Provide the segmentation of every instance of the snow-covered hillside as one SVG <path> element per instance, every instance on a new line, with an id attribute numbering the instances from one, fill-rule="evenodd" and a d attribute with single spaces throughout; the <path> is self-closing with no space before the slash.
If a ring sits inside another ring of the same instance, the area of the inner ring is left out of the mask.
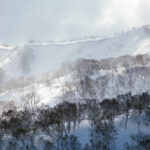
<path id="1" fill-rule="evenodd" d="M 142 54 L 149 53 L 150 51 L 150 31 L 149 26 L 145 26 L 131 31 L 129 31 L 118 36 L 104 39 L 92 39 L 73 42 L 61 43 L 35 43 L 27 44 L 17 50 L 10 56 L 5 58 L 5 60 L 1 61 L 0 64 L 1 68 L 2 68 L 6 71 L 9 78 L 14 78 L 17 76 L 26 76 L 24 75 L 32 76 L 30 75 L 38 76 L 46 72 L 52 73 L 54 71 L 64 62 L 69 61 L 73 61 L 79 58 L 99 59 L 112 57 L 116 57 L 124 55 L 129 55 Z"/>
<path id="2" fill-rule="evenodd" d="M 85 150 L 93 150 L 99 142 L 103 143 L 106 148 L 113 150 L 120 150 L 126 147 L 136 147 L 136 143 L 131 143 L 131 136 L 137 137 L 142 135 L 147 138 L 146 134 L 149 129 L 148 120 L 149 116 L 150 78 L 150 26 L 145 26 L 122 34 L 117 36 L 103 39 L 92 39 L 62 43 L 28 43 L 17 48 L 5 46 L 0 46 L 0 111 L 1 117 L 0 126 L 9 136 L 2 135 L 3 141 L 2 147 L 12 146 L 6 143 L 12 141 L 12 137 L 14 144 L 17 140 L 16 149 L 20 149 L 26 145 L 38 150 L 45 149 L 48 147 L 59 145 L 60 147 L 69 145 L 69 142 L 76 142 L 76 145 L 80 147 L 78 150 L 83 149 L 79 146 L 85 146 Z M 17 128 L 13 129 L 18 122 Z M 76 135 L 78 137 L 71 136 L 70 134 Z M 58 135 L 62 135 L 61 139 Z M 79 139 L 79 144 L 76 140 Z M 58 134 L 60 130 L 62 133 Z M 22 138 L 20 141 L 20 134 Z"/>
<path id="3" fill-rule="evenodd" d="M 0 96 L 0 100 L 4 102 L 8 101 L 15 103 L 18 107 L 23 105 L 25 103 L 21 103 L 21 99 L 24 93 L 27 93 L 27 91 L 32 91 L 31 87 L 35 89 L 37 93 L 41 96 L 41 101 L 46 104 L 50 104 L 52 106 L 58 102 L 53 99 L 60 96 L 63 89 L 62 85 L 66 82 L 62 81 L 66 78 L 66 75 L 60 79 L 55 80 L 50 87 L 45 85 L 45 81 L 38 81 L 43 77 L 41 76 L 46 76 L 47 80 L 51 79 L 50 75 L 54 73 L 61 65 L 62 63 L 70 61 L 71 62 L 75 61 L 79 58 L 82 58 L 100 60 L 106 58 L 123 56 L 124 55 L 134 55 L 141 54 L 150 53 L 150 31 L 149 26 L 145 26 L 137 29 L 132 30 L 117 36 L 104 39 L 93 39 L 63 43 L 29 43 L 20 48 L 8 47 L 1 46 L 0 52 L 2 54 L 0 58 L 0 67 L 3 71 L 5 75 L 4 78 L 4 89 Z M 102 87 L 100 92 L 104 92 L 104 88 L 106 88 L 103 96 L 99 94 L 99 97 L 104 98 L 108 98 L 116 96 L 119 94 L 123 94 L 128 93 L 130 89 L 128 83 L 131 75 L 118 69 L 118 71 L 114 72 L 112 76 L 112 71 L 104 73 L 103 75 L 104 71 L 101 71 L 100 76 L 104 78 L 109 78 L 106 85 Z M 148 84 L 144 87 L 145 82 L 149 81 L 149 77 L 145 75 L 137 73 L 137 77 L 134 81 L 134 87 L 132 90 L 132 94 L 138 94 L 140 91 L 143 92 L 150 89 Z M 119 81 L 124 83 L 123 87 L 117 85 Z M 28 82 L 28 84 L 24 83 L 25 78 L 28 77 Z M 128 75 L 128 79 L 123 78 Z M 15 86 L 21 83 L 21 86 Z M 121 81 L 120 77 L 123 80 L 127 82 Z M 72 81 L 75 79 L 71 79 Z"/>
<path id="4" fill-rule="evenodd" d="M 13 52 L 14 48 L 15 47 L 9 46 L 0 45 L 0 62 L 2 62 L 11 55 L 14 51 Z"/>

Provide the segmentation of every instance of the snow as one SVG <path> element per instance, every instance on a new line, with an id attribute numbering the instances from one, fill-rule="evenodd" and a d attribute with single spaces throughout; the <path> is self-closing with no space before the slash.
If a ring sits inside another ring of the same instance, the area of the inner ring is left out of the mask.
<path id="1" fill-rule="evenodd" d="M 58 99 L 61 94 L 61 88 L 60 88 L 53 86 L 52 90 L 48 87 L 44 85 L 46 84 L 33 84 L 35 85 L 31 85 L 24 88 L 9 90 L 5 92 L 0 95 L 0 101 L 3 102 L 13 102 L 17 108 L 18 109 L 23 109 L 23 108 L 25 104 L 24 98 L 27 94 L 32 92 L 36 92 L 36 94 L 40 96 L 40 105 L 50 105 L 48 106 L 52 107 L 59 103 L 59 99 Z"/>
<path id="2" fill-rule="evenodd" d="M 1 45 L 0 46 L 0 62 L 5 60 L 5 59 L 9 57 L 9 54 L 10 56 L 13 52 L 14 48 L 13 46 L 6 46 L 8 47 Z"/>
<path id="3" fill-rule="evenodd" d="M 80 127 L 76 129 L 76 130 L 74 134 L 78 137 L 79 141 L 84 145 L 89 141 L 89 135 L 90 125 L 88 120 L 84 120 L 80 123 Z"/>
<path id="4" fill-rule="evenodd" d="M 118 36 L 104 39 L 89 39 L 85 40 L 68 42 L 64 43 L 29 43 L 24 46 L 19 48 L 9 47 L 1 47 L 6 49 L 4 52 L 9 49 L 9 54 L 8 58 L 5 54 L 5 59 L 2 61 L 0 61 L 0 67 L 5 71 L 6 81 L 15 78 L 22 77 L 29 77 L 33 76 L 37 79 L 41 78 L 44 73 L 48 73 L 51 74 L 57 70 L 63 62 L 74 61 L 79 58 L 84 58 L 97 59 L 99 60 L 105 58 L 114 57 L 118 57 L 124 55 L 134 55 L 146 53 L 150 53 L 150 39 L 149 41 L 150 34 L 148 31 L 146 32 L 144 27 L 128 32 Z M 39 94 L 41 99 L 41 103 L 51 106 L 55 106 L 59 102 L 58 100 L 62 93 L 62 86 L 65 81 L 70 79 L 69 75 L 65 76 L 56 80 L 55 80 L 51 87 L 46 86 L 46 84 L 42 83 L 38 83 L 34 85 L 30 85 L 24 88 L 6 91 L 0 95 L 0 101 L 13 101 L 17 107 L 22 107 L 23 104 L 20 101 L 22 95 L 34 87 L 35 91 Z M 112 74 L 113 76 L 110 75 L 109 85 L 106 88 L 105 96 L 102 98 L 110 98 L 115 97 L 119 94 L 124 94 L 130 92 L 131 89 L 125 85 L 126 89 L 120 86 L 116 87 L 115 82 L 117 81 L 117 75 L 124 73 L 124 68 L 118 68 L 117 72 Z M 134 90 L 131 91 L 133 95 L 139 93 L 146 91 L 150 91 L 149 84 L 145 84 L 142 78 L 137 77 L 135 81 L 135 85 Z M 108 71 L 101 70 L 98 75 L 103 76 L 111 73 Z M 96 79 L 96 75 L 93 75 L 92 79 Z M 26 72 L 21 69 L 26 68 Z M 114 91 L 117 87 L 118 92 Z M 75 97 L 79 97 L 78 93 Z M 23 67 L 24 64 L 28 67 Z M 27 56 L 24 58 L 21 56 Z M 97 96 L 101 97 L 100 95 Z"/>
<path id="5" fill-rule="evenodd" d="M 132 31 L 130 31 L 119 36 L 102 39 L 92 39 L 62 43 L 29 43 L 17 49 L 14 53 L 9 56 L 9 62 L 7 56 L 6 59 L 0 62 L 0 66 L 7 72 L 9 71 L 9 79 L 10 77 L 10 73 L 12 78 L 15 78 L 17 76 L 26 76 L 24 75 L 32 76 L 32 75 L 37 77 L 43 73 L 47 72 L 51 73 L 55 71 L 63 62 L 72 61 L 73 61 L 79 58 L 100 59 L 112 57 L 117 57 L 125 55 L 129 55 L 142 54 L 149 53 L 150 51 L 149 46 L 150 48 L 150 42 L 149 40 L 150 34 L 147 30 L 146 32 L 144 27 L 140 28 Z M 25 54 L 25 48 L 27 49 L 31 49 L 33 56 L 30 61 L 29 64 L 29 68 L 30 68 L 26 73 L 26 74 L 18 67 L 20 64 L 20 51 L 24 51 Z"/>
<path id="6" fill-rule="evenodd" d="M 150 45 L 150 39 L 145 39 L 147 40 L 143 40 L 137 47 L 137 51 L 134 53 L 135 55 L 140 54 L 144 54 L 149 53 Z"/>
<path id="7" fill-rule="evenodd" d="M 92 39 L 62 43 L 33 43 L 27 44 L 22 47 L 16 48 L 12 46 L 0 46 L 0 66 L 5 72 L 6 76 L 6 80 L 8 80 L 19 77 L 29 77 L 33 76 L 39 79 L 45 73 L 51 74 L 57 70 L 63 62 L 74 61 L 79 58 L 100 59 L 112 57 L 117 57 L 125 55 L 150 54 L 150 32 L 143 27 L 138 29 L 131 31 L 115 37 L 111 37 L 103 39 Z M 65 81 L 70 81 L 70 75 L 67 75 L 56 80 L 54 80 L 51 86 L 47 86 L 44 82 L 32 84 L 22 88 L 14 89 L 5 91 L 0 94 L 0 102 L 3 102 L 1 106 L 1 111 L 7 107 L 3 107 L 6 103 L 10 102 L 10 105 L 14 104 L 18 109 L 22 109 L 25 104 L 23 97 L 27 94 L 35 91 L 40 97 L 40 105 L 49 105 L 51 108 L 61 102 L 62 91 L 62 87 Z M 111 76 L 110 77 L 106 89 L 104 98 L 111 98 L 115 97 L 119 94 L 124 94 L 130 92 L 133 94 L 139 94 L 146 91 L 150 92 L 149 77 L 145 78 L 142 76 L 137 76 L 134 83 L 134 87 L 132 90 L 127 86 L 124 88 L 115 83 L 117 80 L 119 74 L 123 74 L 125 68 L 118 68 L 118 70 L 111 75 L 109 71 L 101 70 L 98 75 L 103 76 L 107 74 Z M 124 120 L 116 118 L 115 121 L 115 125 L 117 128 L 119 133 L 116 141 L 116 145 L 118 145 L 116 150 L 121 150 L 124 142 L 129 142 L 131 134 L 137 133 L 137 126 L 134 122 L 129 120 L 128 124 L 129 128 L 125 129 L 120 127 L 123 121 Z M 80 128 L 75 131 L 75 133 L 83 144 L 89 140 L 89 121 L 85 120 L 81 122 Z M 149 130 L 143 126 L 145 133 Z M 93 75 L 92 79 L 96 79 L 97 75 Z M 25 64 L 25 70 L 22 69 Z M 27 56 L 24 58 L 21 56 Z M 118 91 L 116 94 L 116 88 Z M 80 95 L 75 95 L 78 97 Z M 102 95 L 97 95 L 100 97 Z M 147 84 L 144 82 L 147 81 Z"/>

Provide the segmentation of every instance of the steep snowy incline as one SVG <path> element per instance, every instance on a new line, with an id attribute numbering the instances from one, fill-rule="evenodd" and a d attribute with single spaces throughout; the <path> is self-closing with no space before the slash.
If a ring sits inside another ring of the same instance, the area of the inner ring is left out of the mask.
<path id="1" fill-rule="evenodd" d="M 130 31 L 119 36 L 105 39 L 96 39 L 66 43 L 35 43 L 31 43 L 19 48 L 14 49 L 8 48 L 7 50 L 12 52 L 2 61 L 0 61 L 0 69 L 2 68 L 5 73 L 5 82 L 0 95 L 0 102 L 11 102 L 15 104 L 15 106 L 21 107 L 25 104 L 21 102 L 22 95 L 33 90 L 29 87 L 34 87 L 36 92 L 41 96 L 42 103 L 48 104 L 52 106 L 58 103 L 57 99 L 61 95 L 64 87 L 62 83 L 64 83 L 64 78 L 66 75 L 63 77 L 63 81 L 56 81 L 56 83 L 51 85 L 51 89 L 44 84 L 38 79 L 42 79 L 43 74 L 49 73 L 48 75 L 56 71 L 60 67 L 63 62 L 74 61 L 79 58 L 100 59 L 123 56 L 124 55 L 134 55 L 139 54 L 150 53 L 150 30 L 148 26 L 134 30 Z M 143 69 L 139 68 L 139 71 L 134 69 L 130 71 L 125 69 L 123 75 L 120 70 L 112 76 L 112 72 L 106 71 L 107 75 L 102 73 L 98 73 L 99 77 L 95 83 L 99 83 L 94 86 L 96 93 L 98 93 L 102 95 L 97 95 L 98 99 L 115 97 L 120 94 L 124 94 L 128 92 L 132 92 L 132 94 L 138 94 L 141 92 L 150 91 L 149 76 L 147 76 L 149 73 L 149 66 L 144 66 L 147 68 Z M 24 77 L 29 77 L 31 81 L 35 79 L 35 82 L 27 82 Z M 79 94 L 78 92 L 75 96 L 78 98 Z M 15 82 L 14 78 L 18 78 Z M 75 82 L 75 79 L 70 80 Z M 4 52 L 3 57 L 4 59 Z M 96 96 L 96 94 L 93 95 Z"/>
<path id="2" fill-rule="evenodd" d="M 115 37 L 110 38 L 102 39 L 89 40 L 66 43 L 37 43 L 27 44 L 23 47 L 19 49 L 17 53 L 12 55 L 9 59 L 9 60 L 11 60 L 6 63 L 1 62 L 1 67 L 9 74 L 9 78 L 11 73 L 12 78 L 18 76 L 22 76 L 26 75 L 31 76 L 31 75 L 38 76 L 45 72 L 47 72 L 51 73 L 57 69 L 63 62 L 69 61 L 73 61 L 79 58 L 101 59 L 103 58 L 116 57 L 124 55 L 131 55 L 149 53 L 150 51 L 150 31 L 149 26 L 145 26 L 138 29 L 132 30 Z"/>
<path id="3" fill-rule="evenodd" d="M 8 55 L 11 55 L 13 53 L 14 47 L 10 46 L 6 46 L 0 45 L 0 62 L 1 62 L 8 57 L 10 56 Z"/>

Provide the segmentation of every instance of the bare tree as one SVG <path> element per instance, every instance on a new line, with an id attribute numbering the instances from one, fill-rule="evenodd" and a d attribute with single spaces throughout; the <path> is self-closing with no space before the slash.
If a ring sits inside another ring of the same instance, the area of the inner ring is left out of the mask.
<path id="1" fill-rule="evenodd" d="M 28 93 L 21 98 L 24 100 L 25 104 L 25 108 L 31 111 L 36 111 L 38 107 L 38 105 L 40 101 L 40 95 L 36 92 L 33 90 L 33 91 Z"/>

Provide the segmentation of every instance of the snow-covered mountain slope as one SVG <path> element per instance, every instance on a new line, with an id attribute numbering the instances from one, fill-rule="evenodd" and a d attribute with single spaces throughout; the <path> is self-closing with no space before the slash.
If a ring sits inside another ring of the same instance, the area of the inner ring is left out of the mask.
<path id="1" fill-rule="evenodd" d="M 22 109 L 28 102 L 28 100 L 32 100 L 33 96 L 28 96 L 34 94 L 34 98 L 39 98 L 39 106 L 43 105 L 47 105 L 53 107 L 62 102 L 65 101 L 76 103 L 80 102 L 81 103 L 86 99 L 92 100 L 95 99 L 101 102 L 105 99 L 109 99 L 117 97 L 118 95 L 122 95 L 128 93 L 135 95 L 140 94 L 146 92 L 150 93 L 150 75 L 149 77 L 150 70 L 150 66 L 138 66 L 131 68 L 120 67 L 113 70 L 100 70 L 94 71 L 94 74 L 88 75 L 88 72 L 86 70 L 82 72 L 84 73 L 73 72 L 68 75 L 61 77 L 55 77 L 57 78 L 52 80 L 47 78 L 43 81 L 39 83 L 33 84 L 20 88 L 8 90 L 0 95 L 0 102 L 9 105 L 6 103 L 11 103 L 14 108 L 15 105 L 17 109 Z M 2 106 L 1 110 L 4 110 L 4 108 Z M 93 67 L 90 71 L 92 71 Z M 15 82 L 12 83 L 15 84 Z"/>
<path id="2" fill-rule="evenodd" d="M 10 46 L 6 46 L 0 45 L 0 62 L 2 62 L 3 61 L 13 53 L 14 47 Z"/>
<path id="3" fill-rule="evenodd" d="M 109 145 L 111 140 L 115 140 L 111 144 L 111 150 L 120 150 L 125 147 L 127 143 L 131 144 L 132 139 L 131 139 L 134 134 L 137 136 L 142 134 L 149 133 L 149 111 L 150 77 L 150 30 L 149 25 L 141 28 L 133 30 L 115 37 L 103 39 L 95 39 L 64 43 L 33 43 L 27 44 L 19 48 L 5 47 L 0 47 L 0 114 L 11 116 L 14 110 L 22 110 L 25 108 L 38 115 L 40 110 L 45 110 L 38 116 L 27 116 L 27 118 L 42 119 L 41 115 L 44 114 L 49 117 L 43 120 L 38 120 L 34 125 L 40 125 L 39 123 L 43 124 L 42 130 L 38 126 L 34 126 L 30 129 L 38 129 L 32 140 L 29 137 L 29 141 L 34 142 L 31 146 L 35 144 L 38 150 L 44 149 L 42 140 L 48 140 L 48 135 L 42 132 L 44 126 L 49 124 L 48 118 L 53 118 L 46 114 L 54 109 L 56 113 L 53 114 L 55 119 L 57 113 L 68 114 L 70 118 L 64 116 L 64 128 L 66 124 L 69 131 L 70 125 L 73 125 L 71 133 L 77 135 L 77 136 L 81 144 L 84 145 L 92 140 L 94 142 L 105 139 L 110 138 Z M 8 138 L 5 137 L 4 141 L 11 141 L 12 139 L 7 136 Z M 66 117 L 70 120 L 68 126 L 65 121 Z M 76 114 L 81 116 L 74 121 Z M 24 120 L 26 125 L 27 120 L 23 118 L 22 123 Z M 74 106 L 80 110 L 78 111 L 73 107 Z M 67 107 L 71 110 L 69 113 Z M 8 127 L 4 125 L 4 129 Z M 24 141 L 28 141 L 25 137 Z M 28 113 L 26 110 L 24 114 Z M 105 131 L 106 135 L 104 134 L 103 130 Z M 76 123 L 78 119 L 78 125 Z M 77 129 L 75 130 L 76 125 Z"/>
<path id="4" fill-rule="evenodd" d="M 118 36 L 104 39 L 92 39 L 73 42 L 63 43 L 33 43 L 27 44 L 22 47 L 18 48 L 8 47 L 0 47 L 0 50 L 6 50 L 1 52 L 0 63 L 0 67 L 5 73 L 5 83 L 3 92 L 0 96 L 0 101 L 5 103 L 6 102 L 11 102 L 15 104 L 18 108 L 23 106 L 24 102 L 20 99 L 29 91 L 33 91 L 32 87 L 38 94 L 41 98 L 41 103 L 48 104 L 52 106 L 58 103 L 57 99 L 58 99 L 64 89 L 64 82 L 66 75 L 62 77 L 60 83 L 60 79 L 55 80 L 52 85 L 48 86 L 43 82 L 39 83 L 33 82 L 27 84 L 22 82 L 24 82 L 24 78 L 18 78 L 21 77 L 29 77 L 34 76 L 34 78 L 30 78 L 30 80 L 34 80 L 35 77 L 38 82 L 43 74 L 48 73 L 50 74 L 55 72 L 59 68 L 63 62 L 71 61 L 72 62 L 79 58 L 95 59 L 100 60 L 106 58 L 123 56 L 124 55 L 134 55 L 141 54 L 150 53 L 150 31 L 149 26 L 145 26 L 135 30 L 129 31 Z M 120 94 L 124 94 L 131 91 L 133 95 L 134 94 L 138 94 L 140 92 L 150 91 L 149 84 L 144 84 L 149 82 L 149 78 L 146 74 L 150 71 L 148 65 L 147 68 L 142 70 L 140 67 L 138 73 L 135 70 L 127 72 L 125 68 L 121 68 L 116 71 L 112 73 L 112 70 L 104 70 L 100 71 L 96 77 L 93 82 L 97 83 L 98 81 L 99 85 L 95 84 L 94 87 L 96 90 L 95 98 L 101 99 L 114 97 Z M 74 92 L 75 96 L 71 98 L 77 99 L 81 98 L 82 93 L 75 93 Z M 74 85 L 75 80 L 72 78 L 70 82 Z M 21 84 L 21 86 L 16 86 L 16 84 Z M 50 76 L 45 77 L 49 80 Z M 13 80 L 17 78 L 19 79 L 17 81 Z"/>
<path id="5" fill-rule="evenodd" d="M 129 31 L 118 36 L 104 39 L 100 39 L 84 40 L 75 42 L 61 43 L 31 43 L 19 48 L 16 53 L 16 51 L 8 58 L 7 58 L 3 61 L 1 61 L 0 66 L 9 74 L 9 78 L 12 77 L 28 75 L 28 76 L 32 75 L 37 76 L 41 75 L 43 72 L 47 72 L 51 73 L 57 69 L 63 62 L 76 60 L 78 58 L 102 59 L 103 58 L 116 57 L 124 55 L 129 55 L 142 54 L 149 53 L 150 51 L 150 31 L 149 26 L 145 26 L 135 30 Z"/>
<path id="6" fill-rule="evenodd" d="M 31 99 L 31 97 L 28 97 L 28 94 L 35 94 L 35 97 L 38 97 L 40 100 L 39 105 L 47 105 L 51 107 L 52 107 L 61 102 L 59 98 L 60 95 L 61 97 L 61 88 L 59 84 L 55 83 L 51 88 L 47 86 L 44 84 L 36 84 L 28 86 L 24 88 L 21 88 L 9 90 L 5 92 L 0 95 L 1 108 L 0 114 L 3 110 L 7 111 L 6 110 L 17 108 L 17 110 L 22 110 L 28 102 L 29 99 Z M 7 109 L 6 107 L 5 105 L 7 105 Z"/>

